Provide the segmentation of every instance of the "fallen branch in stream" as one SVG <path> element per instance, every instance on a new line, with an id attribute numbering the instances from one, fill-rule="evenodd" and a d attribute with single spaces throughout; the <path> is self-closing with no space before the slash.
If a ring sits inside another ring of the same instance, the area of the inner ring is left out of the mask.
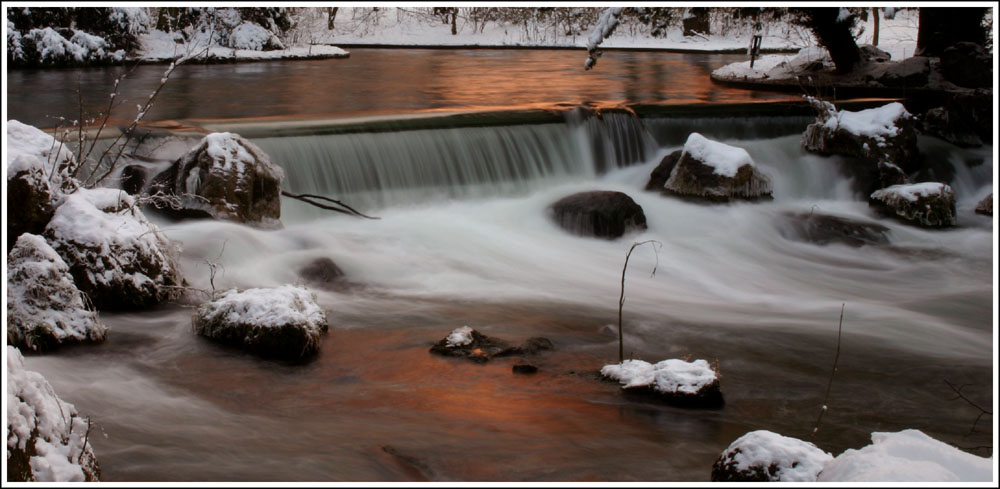
<path id="1" fill-rule="evenodd" d="M 379 217 L 368 216 L 337 200 L 318 195 L 310 194 L 295 194 L 282 190 L 281 193 L 284 196 L 299 200 L 316 207 L 358 217 L 375 220 L 380 219 Z M 334 207 L 314 202 L 309 199 L 317 199 L 333 203 L 341 207 Z"/>
<path id="2" fill-rule="evenodd" d="M 627 253 L 622 272 L 620 299 L 619 297 L 618 320 L 619 359 L 619 364 L 623 363 L 624 359 L 622 320 L 622 312 L 625 299 L 624 291 L 626 271 L 631 253 L 635 248 L 644 244 L 651 244 L 656 255 L 657 262 L 652 271 L 651 276 L 655 276 L 656 269 L 658 265 L 658 254 L 656 245 L 659 244 L 662 248 L 662 243 L 656 240 L 648 240 L 640 242 L 634 242 L 631 246 Z"/>
<path id="3" fill-rule="evenodd" d="M 844 304 L 842 304 L 838 329 L 838 336 L 835 356 L 832 369 L 829 378 L 823 403 L 810 437 L 814 438 L 819 429 L 820 424 L 823 416 L 828 409 L 828 403 L 833 380 L 836 372 L 840 354 L 842 329 L 843 321 Z"/>

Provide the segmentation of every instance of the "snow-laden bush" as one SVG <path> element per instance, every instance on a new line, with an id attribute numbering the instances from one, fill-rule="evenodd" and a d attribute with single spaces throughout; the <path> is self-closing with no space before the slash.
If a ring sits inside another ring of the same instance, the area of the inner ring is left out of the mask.
<path id="1" fill-rule="evenodd" d="M 133 7 L 70 7 L 40 8 L 8 8 L 8 60 L 15 66 L 31 66 L 104 64 L 121 61 L 126 53 L 137 46 L 139 35 L 148 32 L 150 20 L 144 9 Z"/>
<path id="2" fill-rule="evenodd" d="M 764 430 L 759 430 L 745 434 L 733 442 L 720 456 L 713 465 L 712 474 L 712 482 L 814 482 L 825 465 L 833 459 L 832 455 L 821 450 L 811 443 Z"/>
<path id="3" fill-rule="evenodd" d="M 59 399 L 51 386 L 40 373 L 24 369 L 24 360 L 20 351 L 12 346 L 7 346 L 7 456 L 8 482 L 75 482 L 98 481 L 100 472 L 98 463 L 88 439 L 90 429 L 88 421 L 80 417 L 74 406 Z"/>
<path id="4" fill-rule="evenodd" d="M 132 197 L 123 191 L 109 188 L 81 189 L 63 198 L 43 234 L 68 265 L 78 287 L 89 296 L 98 309 L 131 309 L 149 306 L 178 297 L 182 279 L 176 261 L 176 250 L 155 225 L 147 220 Z"/>
<path id="5" fill-rule="evenodd" d="M 68 267 L 62 259 L 42 237 L 32 234 L 23 234 L 17 239 L 16 244 L 9 254 L 7 264 L 7 343 L 21 348 L 36 351 L 44 351 L 66 343 L 103 341 L 107 334 L 107 328 L 99 322 L 96 312 L 85 305 L 83 295 L 73 282 Z"/>
<path id="6" fill-rule="evenodd" d="M 326 315 L 316 302 L 315 295 L 306 289 L 290 285 L 274 288 L 262 288 L 248 289 L 241 292 L 234 289 L 224 292 L 214 300 L 202 305 L 192 320 L 193 327 L 197 333 L 221 342 L 242 347 L 262 356 L 295 359 L 308 357 L 318 352 L 320 343 L 320 334 L 328 330 Z"/>
<path id="7" fill-rule="evenodd" d="M 33 29 L 23 36 L 20 41 L 21 55 L 13 60 L 29 65 L 55 66 L 96 64 L 121 61 L 125 55 L 125 51 L 121 49 L 112 51 L 109 44 L 104 38 L 73 29 L 61 32 L 49 27 L 38 29 Z M 66 39 L 65 34 L 71 34 L 70 39 Z"/>
<path id="8" fill-rule="evenodd" d="M 283 49 L 284 47 L 280 40 L 270 31 L 252 22 L 244 21 L 234 28 L 229 39 L 229 46 L 235 49 L 259 51 L 264 50 L 268 50 Z"/>

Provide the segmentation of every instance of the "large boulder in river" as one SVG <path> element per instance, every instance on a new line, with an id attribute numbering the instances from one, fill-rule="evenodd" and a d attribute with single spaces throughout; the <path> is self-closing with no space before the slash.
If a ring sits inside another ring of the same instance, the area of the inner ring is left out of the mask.
<path id="1" fill-rule="evenodd" d="M 700 359 L 690 362 L 678 359 L 669 359 L 653 364 L 640 360 L 628 359 L 621 363 L 604 366 L 599 373 L 607 379 L 618 381 L 626 392 L 652 396 L 671 404 L 683 407 L 693 407 L 716 408 L 721 407 L 724 403 L 717 372 L 704 360 Z"/>
<path id="2" fill-rule="evenodd" d="M 303 360 L 315 355 L 319 350 L 321 333 L 328 331 L 326 315 L 317 303 L 314 295 L 306 289 L 290 285 L 274 288 L 252 288 L 241 292 L 234 289 L 224 292 L 215 299 L 200 306 L 192 321 L 196 333 L 220 342 L 240 347 L 264 357 L 292 360 Z"/>
<path id="3" fill-rule="evenodd" d="M 52 387 L 40 373 L 25 369 L 23 356 L 19 350 L 12 346 L 7 346 L 7 482 L 97 482 L 100 476 L 100 468 L 92 447 L 88 440 L 91 430 L 89 421 L 81 417 L 73 405 L 63 402 L 55 393 Z"/>
<path id="4" fill-rule="evenodd" d="M 544 351 L 552 350 L 554 347 L 551 341 L 542 337 L 533 337 L 528 339 L 520 346 L 514 346 L 501 339 L 489 337 L 468 326 L 463 326 L 454 330 L 447 336 L 431 347 L 430 352 L 438 355 L 463 358 L 478 363 L 484 363 L 495 357 L 531 355 Z"/>
<path id="5" fill-rule="evenodd" d="M 573 194 L 563 198 L 553 204 L 550 208 L 551 215 L 561 227 L 574 234 L 611 239 L 618 238 L 628 231 L 646 229 L 646 218 L 642 209 L 632 198 L 622 192 L 608 191 L 592 191 Z"/>
<path id="6" fill-rule="evenodd" d="M 106 338 L 107 328 L 100 322 L 96 313 L 85 304 L 83 295 L 74 283 L 68 267 L 59 255 L 41 236 L 25 233 L 16 240 L 16 244 L 8 255 L 7 270 L 7 343 L 22 349 L 36 351 L 46 351 L 65 343 L 100 342 Z"/>
<path id="7" fill-rule="evenodd" d="M 916 170 L 918 159 L 917 136 L 915 118 L 897 101 L 881 107 L 854 112 L 845 110 L 837 111 L 833 104 L 810 97 L 809 101 L 818 113 L 817 120 L 808 126 L 803 135 L 802 144 L 807 151 L 824 155 L 841 155 L 857 159 L 872 167 L 883 163 L 897 166 L 908 174 Z"/>
<path id="8" fill-rule="evenodd" d="M 665 183 L 664 192 L 679 197 L 714 202 L 727 202 L 731 200 L 751 200 L 770 199 L 772 191 L 770 178 L 758 170 L 748 153 L 744 149 L 709 140 L 698 133 L 691 133 L 685 144 L 681 155 Z"/>
<path id="9" fill-rule="evenodd" d="M 883 245 L 889 243 L 888 234 L 889 228 L 873 222 L 862 222 L 841 217 L 811 212 L 803 213 L 784 213 L 779 219 L 779 230 L 783 237 L 790 239 L 822 245 L 838 243 L 854 247 L 858 247 L 866 245 Z"/>
<path id="10" fill-rule="evenodd" d="M 875 191 L 869 196 L 869 206 L 884 215 L 897 218 L 905 222 L 928 228 L 940 228 L 954 225 L 956 221 L 955 196 L 951 187 L 947 184 L 935 182 L 924 182 L 915 184 L 903 185 L 896 185 Z"/>
<path id="11" fill-rule="evenodd" d="M 716 482 L 814 482 L 826 464 L 834 460 L 832 454 L 824 452 L 812 443 L 764 430 L 757 430 L 745 434 L 730 444 L 714 463 L 712 468 L 711 481 Z"/>
<path id="12" fill-rule="evenodd" d="M 54 211 L 54 204 L 62 195 L 63 188 L 75 188 L 76 182 L 67 174 L 75 164 L 75 157 L 66 147 L 44 132 L 34 127 L 11 119 L 7 126 L 6 142 L 7 156 L 7 183 L 6 206 L 8 210 L 7 221 L 7 251 L 11 250 L 18 236 L 24 233 L 41 234 Z"/>
<path id="13" fill-rule="evenodd" d="M 993 195 L 992 193 L 986 197 L 979 202 L 975 209 L 975 213 L 989 216 L 993 216 Z"/>
<path id="14" fill-rule="evenodd" d="M 180 297 L 182 278 L 176 260 L 177 250 L 156 225 L 148 221 L 133 198 L 121 190 L 98 188 L 94 189 L 81 189 L 64 197 L 45 230 L 44 237 L 66 262 L 77 286 L 88 295 L 96 309 L 135 309 L 147 307 Z"/>
<path id="15" fill-rule="evenodd" d="M 231 133 L 213 133 L 204 137 L 197 146 L 176 161 L 169 169 L 154 177 L 149 190 L 152 195 L 159 192 L 180 197 L 182 209 L 173 209 L 167 206 L 158 206 L 159 210 L 175 217 L 209 217 L 243 223 L 254 223 L 275 225 L 280 217 L 281 183 L 284 177 L 283 169 L 270 161 L 267 154 L 250 141 Z"/>
<path id="16" fill-rule="evenodd" d="M 320 257 L 312 260 L 302 266 L 298 270 L 298 274 L 301 278 L 310 283 L 325 288 L 330 287 L 344 276 L 344 272 L 340 268 L 334 261 L 327 257 Z"/>

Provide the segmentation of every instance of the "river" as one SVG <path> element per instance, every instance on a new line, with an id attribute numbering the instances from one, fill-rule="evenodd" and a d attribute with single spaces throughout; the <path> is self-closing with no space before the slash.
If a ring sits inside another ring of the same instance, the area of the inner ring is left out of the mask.
<path id="1" fill-rule="evenodd" d="M 870 444 L 870 433 L 915 428 L 957 446 L 989 445 L 986 424 L 967 435 L 979 411 L 954 398 L 946 379 L 972 398 L 987 403 L 993 388 L 993 221 L 971 210 L 993 188 L 993 148 L 961 149 L 931 138 L 920 139 L 921 152 L 952 169 L 959 214 L 957 228 L 932 232 L 874 216 L 837 159 L 808 155 L 798 145 L 808 119 L 797 116 L 645 118 L 613 113 L 599 120 L 567 113 L 564 122 L 252 138 L 287 171 L 286 188 L 338 197 L 382 218 L 374 221 L 331 215 L 290 200 L 283 201 L 281 230 L 264 230 L 223 222 L 160 223 L 169 237 L 182 245 L 181 266 L 192 287 L 211 289 L 209 260 L 221 265 L 215 287 L 267 287 L 297 281 L 296 268 L 316 257 L 331 257 L 346 273 L 344 285 L 315 292 L 332 325 L 317 359 L 303 366 L 267 361 L 207 341 L 191 332 L 192 309 L 175 305 L 138 313 L 101 313 L 110 330 L 108 342 L 26 359 L 26 366 L 43 373 L 61 397 L 95 422 L 92 441 L 106 481 L 708 481 L 713 460 L 738 436 L 759 428 L 809 440 L 829 381 L 843 304 L 843 341 L 827 409 L 813 442 L 833 454 Z M 571 51 L 357 50 L 346 60 L 188 67 L 168 84 L 151 119 L 221 119 L 311 115 L 324 117 L 583 102 L 744 102 L 770 96 L 711 86 L 707 73 L 740 57 L 607 52 L 593 72 L 582 72 L 582 57 Z M 642 190 L 652 169 L 692 131 L 744 148 L 774 183 L 774 201 L 710 206 L 680 201 Z M 668 358 L 703 358 L 718 364 L 726 405 L 718 410 L 681 409 L 630 397 L 593 373 L 617 359 L 617 307 L 623 260 L 633 241 L 658 239 L 662 249 L 637 248 L 628 265 L 624 310 L 625 354 L 653 362 Z M 596 189 L 625 191 L 644 209 L 649 229 L 610 242 L 566 234 L 547 218 L 546 207 L 568 193 Z M 548 336 L 556 350 L 526 359 L 540 368 L 531 377 L 511 374 L 516 357 L 480 365 L 429 355 L 430 346 L 463 324 L 515 343 L 530 336 Z M 888 225 L 890 246 L 815 245 L 784 237 L 783 216 L 789 212 L 819 212 Z M 10 117 L 31 121 L 66 104 L 67 79 L 113 77 L 114 70 L 11 72 Z M 14 93 L 40 83 L 51 84 L 32 107 Z"/>

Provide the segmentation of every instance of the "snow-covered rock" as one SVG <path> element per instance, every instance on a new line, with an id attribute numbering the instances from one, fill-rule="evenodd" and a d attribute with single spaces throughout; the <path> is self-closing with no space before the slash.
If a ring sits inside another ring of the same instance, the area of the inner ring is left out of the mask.
<path id="1" fill-rule="evenodd" d="M 20 351 L 12 346 L 7 346 L 7 476 L 9 482 L 75 482 L 98 481 L 100 473 L 99 465 L 89 441 L 89 422 L 80 416 L 74 406 L 59 399 L 50 385 L 41 374 L 24 369 L 24 361 Z"/>
<path id="2" fill-rule="evenodd" d="M 806 97 L 817 111 L 818 116 L 816 121 L 809 125 L 803 135 L 802 144 L 807 151 L 825 155 L 837 154 L 859 159 L 873 167 L 883 162 L 897 166 L 907 173 L 912 173 L 917 162 L 918 151 L 915 119 L 900 103 L 895 102 L 876 108 L 857 111 L 836 110 L 833 104 L 810 97 Z M 890 182 L 882 182 L 884 186 Z"/>
<path id="3" fill-rule="evenodd" d="M 438 355 L 464 358 L 477 363 L 484 363 L 495 357 L 500 357 L 522 355 L 532 355 L 543 351 L 552 350 L 554 346 L 550 340 L 540 337 L 533 337 L 526 340 L 519 346 L 513 346 L 506 341 L 486 336 L 469 326 L 463 326 L 454 330 L 447 336 L 431 347 L 430 352 Z"/>
<path id="4" fill-rule="evenodd" d="M 98 309 L 130 309 L 146 307 L 179 297 L 182 279 L 175 259 L 176 247 L 162 234 L 157 226 L 147 220 L 132 197 L 122 191 L 108 188 L 80 189 L 62 198 L 44 233 L 45 238 L 66 262 L 77 286 L 87 295 Z"/>
<path id="5" fill-rule="evenodd" d="M 615 239 L 630 231 L 646 229 L 646 217 L 641 207 L 630 197 L 622 192 L 610 191 L 590 191 L 573 194 L 563 198 L 552 204 L 549 209 L 551 216 L 559 226 L 573 234 L 611 239 Z"/>
<path id="6" fill-rule="evenodd" d="M 723 80 L 733 80 L 744 81 L 753 80 L 758 81 L 791 78 L 825 70 L 834 70 L 834 64 L 826 48 L 815 46 L 811 46 L 802 49 L 793 56 L 781 55 L 766 55 L 754 60 L 754 66 L 750 67 L 750 61 L 733 63 L 719 68 L 712 72 L 712 77 Z"/>
<path id="7" fill-rule="evenodd" d="M 916 482 L 939 483 L 968 482 L 990 482 L 993 478 L 993 461 L 989 458 L 980 457 L 967 453 L 933 438 L 918 430 L 908 429 L 896 433 L 876 432 L 871 434 L 872 444 L 860 449 L 848 449 L 825 465 L 817 478 L 817 482 Z"/>
<path id="8" fill-rule="evenodd" d="M 977 205 L 975 209 L 975 213 L 991 216 L 993 215 L 993 195 L 992 193 L 981 200 Z"/>
<path id="9" fill-rule="evenodd" d="M 698 133 L 691 133 L 684 146 L 682 155 L 678 160 L 664 186 L 664 192 L 673 195 L 701 200 L 726 202 L 732 199 L 747 200 L 770 199 L 772 190 L 770 178 L 759 171 L 749 155 L 744 149 L 710 140 Z"/>
<path id="10" fill-rule="evenodd" d="M 321 333 L 328 331 L 327 316 L 317 303 L 314 294 L 303 288 L 291 285 L 285 285 L 277 288 L 252 288 L 241 292 L 234 289 L 224 292 L 217 298 L 202 305 L 192 320 L 194 330 L 199 334 L 221 342 L 241 347 L 261 356 L 296 360 L 310 357 L 319 351 Z"/>
<path id="11" fill-rule="evenodd" d="M 948 184 L 935 182 L 925 182 L 916 184 L 900 185 L 895 185 L 875 191 L 869 196 L 869 206 L 884 215 L 898 218 L 906 222 L 916 224 L 920 226 L 934 228 L 952 226 L 956 221 L 955 198 L 954 192 Z"/>
<path id="12" fill-rule="evenodd" d="M 96 313 L 85 305 L 83 295 L 73 282 L 68 267 L 52 247 L 40 236 L 27 233 L 20 236 L 8 256 L 7 267 L 7 343 L 19 348 L 36 351 L 48 350 L 65 343 L 84 342 L 100 342 L 106 338 L 107 328 L 100 322 Z"/>
<path id="13" fill-rule="evenodd" d="M 833 458 L 832 454 L 823 451 L 811 443 L 764 430 L 759 430 L 747 433 L 736 440 L 723 452 L 713 465 L 711 478 L 713 482 L 815 482 L 818 474 Z"/>
<path id="14" fill-rule="evenodd" d="M 24 233 L 41 234 L 54 213 L 54 202 L 63 195 L 63 187 L 72 188 L 76 184 L 68 174 L 75 165 L 75 158 L 71 152 L 49 135 L 34 127 L 11 119 L 7 127 L 7 187 L 6 208 L 17 211 L 8 213 L 7 229 L 8 233 L 7 252 L 11 249 L 18 236 Z"/>
<path id="15" fill-rule="evenodd" d="M 700 359 L 690 362 L 678 359 L 667 359 L 654 364 L 640 360 L 630 359 L 618 364 L 606 365 L 600 370 L 603 377 L 621 382 L 623 390 L 640 393 L 653 394 L 671 403 L 685 406 L 714 407 L 722 406 L 723 402 L 718 375 L 706 360 Z"/>
<path id="16" fill-rule="evenodd" d="M 168 170 L 154 177 L 151 187 L 151 194 L 161 190 L 165 194 L 179 196 L 184 209 L 178 213 L 181 217 L 200 215 L 244 223 L 252 222 L 274 225 L 280 217 L 281 195 L 281 183 L 284 177 L 283 169 L 272 162 L 267 154 L 250 141 L 231 133 L 211 133 L 201 140 L 198 145 L 176 161 Z M 167 212 L 171 209 L 160 209 Z"/>
<path id="17" fill-rule="evenodd" d="M 245 21 L 234 28 L 229 38 L 229 46 L 236 49 L 257 51 L 268 50 L 284 49 L 284 47 L 276 35 L 256 23 Z"/>

